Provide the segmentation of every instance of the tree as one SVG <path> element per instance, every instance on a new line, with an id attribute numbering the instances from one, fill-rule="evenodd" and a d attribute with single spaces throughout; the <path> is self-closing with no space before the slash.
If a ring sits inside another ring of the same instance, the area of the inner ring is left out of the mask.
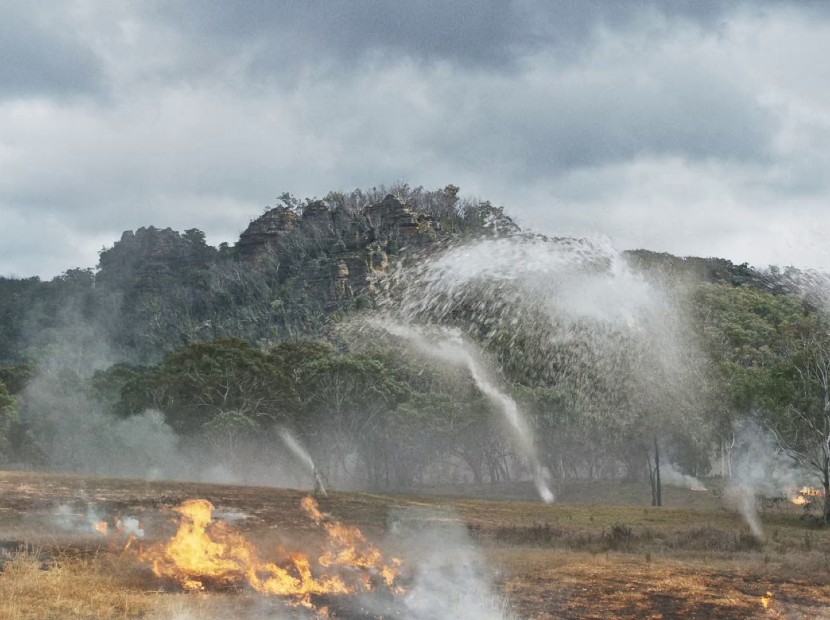
<path id="1" fill-rule="evenodd" d="M 770 374 L 763 393 L 764 417 L 767 425 L 774 433 L 781 447 L 796 461 L 816 473 L 824 491 L 823 521 L 830 524 L 830 318 L 817 312 L 799 325 L 793 340 L 789 358 L 778 364 Z"/>
<path id="2" fill-rule="evenodd" d="M 824 490 L 823 520 L 830 523 L 830 317 L 821 308 L 798 296 L 771 293 L 754 288 L 719 285 L 701 288 L 699 314 L 712 356 L 718 360 L 728 406 L 727 417 L 721 422 L 721 433 L 732 433 L 731 425 L 738 416 L 754 413 L 777 440 L 778 446 L 798 464 L 814 471 Z"/>
<path id="3" fill-rule="evenodd" d="M 18 413 L 17 402 L 15 398 L 9 394 L 4 383 L 0 382 L 0 463 L 8 458 L 10 452 L 9 437 L 12 431 L 12 427 L 18 420 Z"/>
<path id="4" fill-rule="evenodd" d="M 780 368 L 791 368 L 792 338 L 798 327 L 810 313 L 810 308 L 796 295 L 777 294 L 751 286 L 735 286 L 724 283 L 700 285 L 694 294 L 692 307 L 698 331 L 714 368 L 704 385 L 718 395 L 711 400 L 720 404 L 712 409 L 710 420 L 720 445 L 722 475 L 731 476 L 732 466 L 732 450 L 736 443 L 735 428 L 739 422 L 757 410 L 780 409 L 791 395 L 778 394 L 783 400 L 770 397 Z"/>
<path id="5" fill-rule="evenodd" d="M 202 426 L 203 435 L 222 461 L 229 464 L 234 468 L 238 467 L 242 461 L 245 446 L 254 438 L 261 429 L 260 425 L 252 418 L 237 411 L 220 411 Z"/>
<path id="6" fill-rule="evenodd" d="M 178 433 L 192 433 L 200 429 L 218 414 L 232 411 L 263 424 L 286 418 L 295 405 L 296 398 L 289 378 L 285 376 L 279 359 L 255 348 L 245 341 L 233 338 L 221 338 L 213 341 L 193 343 L 172 353 L 158 366 L 129 380 L 123 387 L 120 408 L 126 413 L 138 413 L 148 408 L 155 408 L 164 412 L 168 422 Z"/>
<path id="7" fill-rule="evenodd" d="M 364 466 L 368 480 L 376 485 L 388 480 L 391 457 L 387 450 L 388 414 L 409 395 L 409 387 L 378 359 L 358 354 L 347 354 L 322 357 L 300 367 L 297 384 L 304 407 L 304 414 L 299 423 L 307 436 L 311 437 L 312 451 L 345 474 L 350 474 L 347 462 L 349 455 L 357 455 Z"/>

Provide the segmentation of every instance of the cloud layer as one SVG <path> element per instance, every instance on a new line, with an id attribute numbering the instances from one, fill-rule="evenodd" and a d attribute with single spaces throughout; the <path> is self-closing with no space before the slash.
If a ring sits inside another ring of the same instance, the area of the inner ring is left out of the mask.
<path id="1" fill-rule="evenodd" d="M 305 197 L 401 180 L 434 188 L 455 182 L 465 192 L 504 205 L 523 225 L 548 233 L 609 237 L 619 249 L 641 247 L 680 254 L 717 255 L 762 266 L 772 263 L 830 268 L 824 240 L 830 231 L 830 64 L 830 16 L 822 3 L 721 2 L 477 1 L 391 3 L 365 0 L 342 3 L 231 3 L 215 0 L 156 2 L 59 0 L 37 3 L 11 2 L 0 20 L 0 215 L 0 274 L 50 276 L 74 266 L 95 266 L 98 251 L 127 229 L 147 225 L 202 228 L 211 242 L 230 241 L 283 190 Z"/>

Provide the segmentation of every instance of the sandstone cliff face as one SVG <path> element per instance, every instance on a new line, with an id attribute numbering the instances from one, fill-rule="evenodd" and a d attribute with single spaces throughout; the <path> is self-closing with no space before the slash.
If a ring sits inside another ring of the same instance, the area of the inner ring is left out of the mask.
<path id="1" fill-rule="evenodd" d="M 150 226 L 124 232 L 120 240 L 114 244 L 112 248 L 101 252 L 99 260 L 99 273 L 95 279 L 101 283 L 128 276 L 155 276 L 177 272 L 184 268 L 205 265 L 215 257 L 216 250 L 205 244 L 203 232 L 193 229 L 181 234 L 169 228 L 161 229 Z"/>
<path id="2" fill-rule="evenodd" d="M 331 317 L 370 303 L 384 289 L 391 266 L 403 255 L 424 251 L 447 235 L 433 218 L 415 212 L 389 195 L 383 201 L 356 212 L 315 202 L 300 211 L 282 207 L 271 209 L 249 224 L 234 248 L 215 249 L 205 244 L 204 234 L 194 228 L 183 233 L 150 227 L 125 232 L 112 248 L 101 252 L 96 284 L 102 284 L 101 290 L 118 294 L 112 298 L 123 318 L 117 340 L 126 347 L 158 352 L 178 340 L 232 334 L 254 339 L 271 337 L 273 333 L 309 333 L 327 323 Z"/>
<path id="3" fill-rule="evenodd" d="M 241 259 L 253 263 L 257 263 L 268 253 L 279 248 L 281 240 L 299 225 L 300 217 L 297 213 L 285 207 L 279 207 L 270 210 L 252 222 L 241 235 L 236 247 L 238 255 Z"/>
<path id="4" fill-rule="evenodd" d="M 349 214 L 337 209 L 332 209 L 322 202 L 310 203 L 301 214 L 285 207 L 271 209 L 251 223 L 241 236 L 236 248 L 237 258 L 257 267 L 269 262 L 277 265 L 281 278 L 291 279 L 295 289 L 301 289 L 306 295 L 316 297 L 329 309 L 345 301 L 355 299 L 367 293 L 378 293 L 384 277 L 397 255 L 422 251 L 446 235 L 439 224 L 426 215 L 415 213 L 390 194 L 380 203 L 366 207 L 359 213 Z"/>

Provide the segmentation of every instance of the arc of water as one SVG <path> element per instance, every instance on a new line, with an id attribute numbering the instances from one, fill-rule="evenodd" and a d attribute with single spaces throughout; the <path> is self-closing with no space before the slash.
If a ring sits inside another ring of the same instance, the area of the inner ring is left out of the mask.
<path id="1" fill-rule="evenodd" d="M 489 378 L 482 363 L 470 344 L 464 340 L 459 332 L 445 328 L 440 331 L 442 338 L 437 342 L 428 338 L 426 333 L 413 325 L 404 325 L 390 321 L 374 320 L 375 324 L 392 335 L 405 339 L 418 349 L 422 354 L 456 365 L 466 367 L 480 391 L 492 401 L 499 409 L 512 430 L 521 451 L 531 468 L 535 485 L 541 499 L 546 503 L 552 503 L 555 498 L 550 486 L 550 474 L 539 458 L 534 444 L 532 432 L 514 399 L 497 387 Z"/>
<path id="2" fill-rule="evenodd" d="M 326 489 L 321 475 L 309 453 L 287 428 L 281 427 L 278 431 L 280 437 L 286 446 L 306 467 L 313 478 L 314 482 L 314 492 L 318 495 L 327 495 Z"/>

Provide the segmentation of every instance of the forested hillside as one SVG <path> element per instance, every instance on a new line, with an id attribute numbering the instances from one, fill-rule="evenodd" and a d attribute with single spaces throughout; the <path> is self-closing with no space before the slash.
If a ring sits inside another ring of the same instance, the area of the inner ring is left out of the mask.
<path id="1" fill-rule="evenodd" d="M 435 362 L 371 320 L 393 315 L 459 332 L 480 353 L 494 380 L 527 416 L 541 460 L 555 480 L 626 477 L 654 481 L 661 454 L 665 481 L 691 476 L 737 476 L 752 427 L 802 480 L 830 488 L 830 331 L 823 276 L 791 269 L 762 271 L 716 258 L 682 258 L 640 250 L 617 256 L 599 253 L 579 240 L 549 239 L 521 231 L 502 210 L 486 202 L 461 200 L 454 185 L 435 191 L 400 186 L 299 201 L 289 195 L 249 224 L 234 246 L 211 247 L 197 228 L 181 232 L 150 227 L 128 232 L 101 254 L 96 269 L 71 269 L 52 280 L 0 278 L 0 460 L 8 466 L 133 475 L 286 482 L 274 472 L 292 468 L 278 437 L 279 428 L 291 428 L 335 485 L 377 488 L 411 488 L 420 484 L 501 482 L 527 477 L 527 463 L 489 397 L 464 368 Z M 441 277 L 455 272 L 453 257 L 480 248 L 573 249 L 590 256 L 569 272 L 558 263 L 534 273 L 538 287 L 521 284 L 527 255 L 520 252 L 496 285 L 477 275 L 461 287 L 440 290 L 424 284 L 423 267 L 439 263 Z M 623 281 L 643 290 L 636 314 L 609 318 L 603 313 L 616 303 L 599 289 Z M 585 297 L 603 312 L 569 307 Z M 558 283 L 542 296 L 548 279 Z"/>

